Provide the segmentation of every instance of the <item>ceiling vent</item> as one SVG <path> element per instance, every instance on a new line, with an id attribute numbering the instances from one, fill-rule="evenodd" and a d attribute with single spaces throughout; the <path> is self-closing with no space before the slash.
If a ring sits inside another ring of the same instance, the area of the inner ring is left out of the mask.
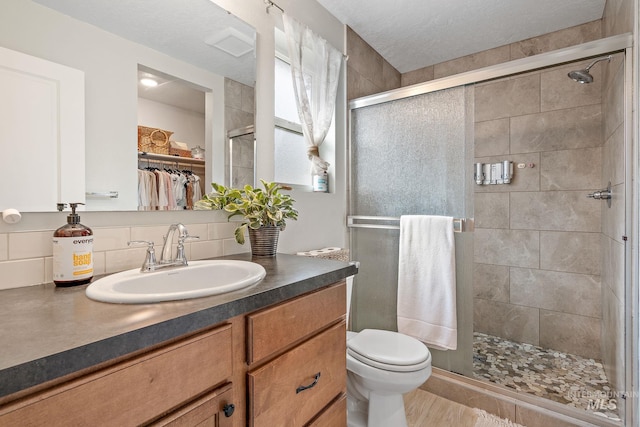
<path id="1" fill-rule="evenodd" d="M 204 40 L 205 44 L 223 51 L 235 57 L 239 57 L 253 51 L 253 46 L 254 44 L 252 39 L 234 28 L 229 27 L 208 37 Z"/>

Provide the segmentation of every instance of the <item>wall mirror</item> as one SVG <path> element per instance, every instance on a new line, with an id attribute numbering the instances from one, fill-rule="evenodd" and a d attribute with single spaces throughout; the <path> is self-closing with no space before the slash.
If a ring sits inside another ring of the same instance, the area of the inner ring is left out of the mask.
<path id="1" fill-rule="evenodd" d="M 162 123 L 149 119 L 140 104 L 150 102 L 169 105 L 193 113 L 189 108 L 175 106 L 180 96 L 173 92 L 164 100 L 148 93 L 138 96 L 139 73 L 153 71 L 183 85 L 200 98 L 199 134 L 198 141 L 177 141 L 201 146 L 205 153 L 205 183 L 224 180 L 227 130 L 254 124 L 253 89 L 255 82 L 255 29 L 208 0 L 190 0 L 187 5 L 181 2 L 142 0 L 134 2 L 115 2 L 107 0 L 6 0 L 0 8 L 0 46 L 77 70 L 84 76 L 84 164 L 78 164 L 78 170 L 84 169 L 85 193 L 93 193 L 86 197 L 86 210 L 107 211 L 138 210 L 137 179 L 138 162 L 137 133 L 139 124 L 162 128 Z M 47 205 L 20 206 L 24 212 L 54 211 L 56 207 Z M 39 180 L 37 163 L 50 161 L 50 156 L 35 160 L 28 172 Z"/>

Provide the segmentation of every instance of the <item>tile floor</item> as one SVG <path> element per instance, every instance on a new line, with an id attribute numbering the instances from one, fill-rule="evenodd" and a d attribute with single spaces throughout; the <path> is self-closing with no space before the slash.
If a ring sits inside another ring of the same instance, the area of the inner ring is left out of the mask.
<path id="1" fill-rule="evenodd" d="M 611 418 L 618 418 L 615 408 L 610 408 L 607 403 L 612 391 L 602 365 L 599 361 L 532 345 L 513 342 L 501 338 L 474 332 L 474 378 L 485 380 L 539 396 L 574 407 L 600 413 Z"/>

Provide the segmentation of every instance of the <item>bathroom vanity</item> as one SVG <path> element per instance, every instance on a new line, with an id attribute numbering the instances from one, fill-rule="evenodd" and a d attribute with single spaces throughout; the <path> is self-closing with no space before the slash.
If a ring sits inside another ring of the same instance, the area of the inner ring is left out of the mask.
<path id="1" fill-rule="evenodd" d="M 265 267 L 268 276 L 253 287 L 227 294 L 185 301 L 138 305 L 107 304 L 89 300 L 84 294 L 84 287 L 61 290 L 49 285 L 0 291 L 0 319 L 3 323 L 0 340 L 0 425 L 185 425 L 244 426 L 304 425 L 325 426 L 346 425 L 346 353 L 345 326 L 346 301 L 345 278 L 358 272 L 356 267 L 342 262 L 279 254 L 275 258 L 253 259 Z M 226 258 L 251 260 L 249 254 Z"/>

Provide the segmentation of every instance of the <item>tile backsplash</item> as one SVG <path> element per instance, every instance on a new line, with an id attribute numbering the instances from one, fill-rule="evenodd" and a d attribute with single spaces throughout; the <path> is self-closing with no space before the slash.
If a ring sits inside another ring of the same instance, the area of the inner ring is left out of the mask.
<path id="1" fill-rule="evenodd" d="M 49 230 L 21 231 L 0 234 L 0 289 L 5 289 L 28 286 L 52 282 L 52 237 L 54 229 Z M 167 232 L 169 224 L 118 226 L 108 227 L 91 227 L 94 234 L 94 275 L 113 273 L 139 267 L 144 262 L 146 247 L 129 247 L 128 242 L 134 240 L 154 241 L 158 254 L 163 246 L 163 237 Z M 242 245 L 237 244 L 234 237 L 235 224 L 227 222 L 213 222 L 209 223 L 185 223 L 190 235 L 199 237 L 199 239 L 184 244 L 188 260 L 195 260 L 247 252 L 251 249 L 248 244 Z"/>

